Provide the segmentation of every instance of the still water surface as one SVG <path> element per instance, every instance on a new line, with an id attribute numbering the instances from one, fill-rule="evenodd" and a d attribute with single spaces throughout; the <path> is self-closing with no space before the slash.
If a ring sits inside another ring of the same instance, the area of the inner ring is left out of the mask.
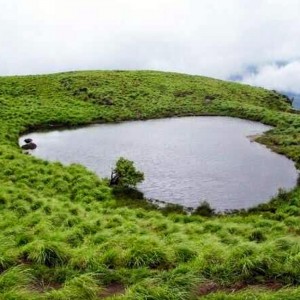
<path id="1" fill-rule="evenodd" d="M 292 161 L 282 156 L 272 152 L 264 146 L 251 141 L 248 136 L 259 134 L 271 128 L 259 123 L 234 118 L 220 117 L 185 117 L 144 121 L 137 121 L 114 124 L 100 124 L 77 129 L 35 133 L 29 134 L 20 138 L 20 144 L 27 137 L 31 137 L 38 146 L 32 153 L 38 157 L 53 161 L 59 161 L 65 164 L 74 163 L 81 163 L 103 177 L 108 177 L 118 157 L 122 156 L 134 161 L 138 169 L 145 173 L 145 180 L 139 187 L 147 197 L 192 207 L 198 206 L 200 202 L 205 200 L 218 210 L 247 208 L 266 201 L 272 196 L 276 194 L 279 188 L 292 188 L 296 184 L 297 172 Z"/>

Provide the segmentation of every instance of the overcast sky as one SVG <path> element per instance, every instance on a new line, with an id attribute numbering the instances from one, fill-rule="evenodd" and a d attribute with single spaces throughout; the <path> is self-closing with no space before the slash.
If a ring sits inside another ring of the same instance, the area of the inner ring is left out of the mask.
<path id="1" fill-rule="evenodd" d="M 242 81 L 252 84 L 300 94 L 300 0 L 83 0 L 0 0 L 0 75 L 27 74 L 37 74 L 72 70 L 101 69 L 151 69 L 181 72 Z"/>

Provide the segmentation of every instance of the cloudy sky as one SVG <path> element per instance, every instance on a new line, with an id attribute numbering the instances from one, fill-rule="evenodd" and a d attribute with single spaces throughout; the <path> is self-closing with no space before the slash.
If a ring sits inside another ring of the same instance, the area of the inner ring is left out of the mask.
<path id="1" fill-rule="evenodd" d="M 144 0 L 0 0 L 0 75 L 27 74 L 37 74 L 72 70 L 101 69 L 151 69 L 181 72 L 241 81 L 251 84 L 293 93 L 300 95 L 300 0 Z"/>

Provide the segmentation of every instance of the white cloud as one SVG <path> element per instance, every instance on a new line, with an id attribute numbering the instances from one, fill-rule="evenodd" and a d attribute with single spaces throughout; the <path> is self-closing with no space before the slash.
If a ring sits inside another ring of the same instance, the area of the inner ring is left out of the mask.
<path id="1" fill-rule="evenodd" d="M 249 65 L 264 66 L 277 61 L 295 61 L 299 58 L 300 48 L 300 0 L 226 0 L 222 1 L 214 0 L 40 0 L 0 0 L 0 75 L 45 73 L 81 69 L 156 69 L 206 75 L 224 79 L 228 78 L 233 74 L 242 74 L 246 72 Z M 256 78 L 253 82 L 260 85 L 260 79 Z M 293 78 L 286 78 L 285 82 L 293 81 Z M 286 77 L 294 73 L 286 72 Z M 267 81 L 261 81 L 263 85 Z"/>
<path id="2" fill-rule="evenodd" d="M 255 73 L 250 73 L 243 76 L 242 82 L 247 83 L 252 85 L 261 86 L 271 89 L 276 89 L 280 91 L 284 91 L 293 93 L 300 94 L 300 59 L 289 63 L 285 65 L 280 65 L 272 64 L 263 66 L 258 69 Z"/>

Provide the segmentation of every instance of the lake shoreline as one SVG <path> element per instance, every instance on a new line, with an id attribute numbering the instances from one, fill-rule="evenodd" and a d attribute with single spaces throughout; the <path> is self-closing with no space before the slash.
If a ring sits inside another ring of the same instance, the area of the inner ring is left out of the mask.
<path id="1" fill-rule="evenodd" d="M 120 136 L 120 141 L 116 137 L 114 143 L 109 146 L 105 144 L 101 146 L 102 140 L 99 136 L 103 132 L 109 130 L 111 136 L 115 136 L 115 133 L 113 133 L 116 129 L 116 133 L 123 128 L 128 128 L 126 129 L 131 131 L 130 136 L 135 135 L 133 128 L 141 128 L 145 127 L 147 134 L 153 135 L 150 133 L 152 127 L 157 128 L 155 127 L 159 126 L 154 124 L 162 124 L 156 129 L 161 129 L 168 125 L 166 124 L 182 124 L 181 127 L 185 124 L 190 124 L 186 132 L 192 132 L 188 129 L 193 129 L 193 131 L 200 126 L 198 130 L 200 130 L 201 126 L 207 126 L 208 133 L 210 137 L 209 142 L 216 133 L 214 127 L 221 128 L 223 127 L 223 131 L 229 125 L 232 131 L 225 134 L 228 134 L 228 138 L 233 139 L 236 135 L 240 129 L 235 128 L 234 124 L 238 124 L 238 122 L 242 122 L 237 127 L 243 128 L 247 126 L 250 129 L 255 132 L 256 127 L 258 131 L 263 129 L 258 129 L 264 125 L 259 122 L 238 118 L 229 117 L 221 116 L 205 116 L 194 116 L 166 118 L 160 118 L 144 120 L 128 120 L 120 122 L 116 122 L 89 124 L 84 126 L 70 127 L 72 128 L 64 127 L 57 128 L 50 130 L 41 130 L 34 133 L 32 132 L 27 135 L 23 135 L 20 139 L 25 138 L 33 138 L 35 142 L 39 145 L 41 142 L 42 149 L 38 146 L 39 147 L 37 151 L 38 155 L 36 156 L 46 160 L 48 158 L 49 161 L 60 161 L 60 157 L 62 158 L 66 155 L 66 161 L 62 160 L 62 163 L 68 164 L 72 162 L 71 158 L 72 156 L 73 162 L 78 162 L 86 166 L 92 171 L 97 173 L 99 177 L 109 176 L 107 169 L 104 173 L 105 166 L 108 163 L 105 161 L 101 161 L 98 168 L 93 167 L 89 167 L 90 162 L 87 164 L 82 160 L 86 154 L 81 152 L 80 149 L 76 150 L 77 147 L 81 148 L 80 144 L 83 144 L 85 148 L 88 152 L 89 160 L 94 155 L 96 155 L 94 152 L 94 146 L 87 140 L 87 136 L 89 136 L 89 132 L 93 132 L 93 134 L 97 136 L 98 147 L 100 147 L 99 152 L 110 153 L 110 155 L 115 152 L 111 151 L 115 148 L 120 149 L 116 146 L 119 142 L 123 144 L 122 156 L 128 157 L 124 152 L 124 145 L 126 145 L 126 139 L 122 142 L 123 136 Z M 148 185 L 152 186 L 154 183 L 150 184 L 149 179 L 154 180 L 151 176 L 152 171 L 147 168 L 150 168 L 145 166 L 140 169 L 146 173 L 146 181 L 142 184 L 141 191 L 146 193 L 145 198 L 152 198 L 156 199 L 162 203 L 178 204 L 184 207 L 188 210 L 189 205 L 196 208 L 198 204 L 185 204 L 178 202 L 181 198 L 186 200 L 189 199 L 195 201 L 197 197 L 197 194 L 192 197 L 188 195 L 195 189 L 196 183 L 190 182 L 191 186 L 185 194 L 181 194 L 181 189 L 177 187 L 180 182 L 185 180 L 184 175 L 180 180 L 178 177 L 175 190 L 171 192 L 175 193 L 176 197 L 167 194 L 168 189 L 165 189 L 164 196 L 157 194 L 158 190 L 155 194 L 149 190 Z M 199 199 L 207 199 L 214 209 L 218 211 L 222 212 L 226 211 L 232 213 L 233 211 L 244 210 L 260 204 L 248 204 L 244 207 L 230 207 L 230 205 L 221 208 L 215 205 L 210 201 L 215 201 L 213 195 L 205 195 L 208 191 L 205 187 L 203 192 L 199 191 L 198 194 Z M 242 136 L 248 139 L 252 142 L 257 141 L 255 140 L 273 128 L 269 126 L 261 132 L 262 133 L 249 135 L 245 133 Z M 260 203 L 268 202 L 270 198 L 274 196 L 277 189 L 273 190 L 275 191 L 267 195 L 254 197 L 265 200 Z M 167 182 L 163 184 L 163 183 L 167 179 L 164 177 L 154 184 L 160 186 L 160 185 L 169 186 Z M 129 157 L 135 162 L 140 163 L 143 161 L 142 157 Z M 50 141 L 53 140 L 52 144 L 48 144 L 46 140 L 45 141 L 46 136 L 52 136 L 54 133 L 55 139 L 51 138 Z M 66 145 L 64 147 L 64 143 L 67 143 L 68 147 L 66 152 L 64 155 L 61 149 L 65 149 Z M 186 144 L 190 142 L 190 146 L 193 145 L 193 139 L 180 143 Z M 82 153 L 74 157 L 74 154 L 68 148 L 71 147 L 70 149 L 74 149 L 75 153 Z M 218 187 L 222 182 L 222 179 L 215 183 Z M 205 143 L 206 138 L 202 136 L 202 140 L 199 136 L 197 137 Z M 293 186 L 289 186 L 288 189 L 292 189 L 296 184 L 296 178 Z M 230 192 L 229 191 L 223 191 L 218 193 L 226 194 Z M 109 147 L 110 151 L 101 149 L 101 147 L 103 148 Z M 164 158 L 160 165 L 164 165 L 165 161 Z M 234 201 L 234 196 L 232 195 L 230 201 Z M 81 135 L 83 136 L 79 137 L 77 133 L 82 132 Z M 165 155 L 163 151 L 158 157 Z M 170 166 L 165 168 L 168 170 L 173 167 Z M 140 151 L 143 153 L 147 150 L 145 149 Z M 97 157 L 95 156 L 93 160 L 97 161 Z M 59 148 L 57 148 L 56 143 L 59 143 Z M 116 158 L 121 155 L 116 154 L 115 157 Z M 242 176 L 236 176 L 241 180 Z M 217 157 L 222 153 L 214 155 Z M 285 187 L 285 185 L 281 185 L 278 187 Z M 199 161 L 195 157 L 195 162 Z M 275 175 L 273 171 L 271 177 Z M 168 201 L 165 199 L 170 199 L 173 201 Z M 212 149 L 210 152 L 217 151 Z M 181 130 L 185 131 L 183 126 Z M 143 145 L 146 141 L 142 142 L 142 146 Z M 139 137 L 143 140 L 143 136 Z M 164 139 L 168 139 L 167 135 Z M 217 176 L 221 176 L 221 172 Z M 232 175 L 233 179 L 236 175 Z M 180 189 L 176 192 L 175 191 L 176 189 Z M 206 131 L 205 129 L 201 135 Z M 92 137 L 91 141 L 95 139 Z M 45 142 L 47 146 L 45 149 Z M 259 164 L 258 169 L 261 168 Z M 200 182 L 203 180 L 199 178 Z M 245 196 L 243 196 L 244 200 L 245 202 Z M 173 171 L 177 174 L 176 170 Z M 19 144 L 22 144 L 21 140 Z M 240 150 L 243 152 L 246 150 Z M 108 159 L 112 161 L 112 158 Z M 172 176 L 170 173 L 170 179 Z M 71 145 L 74 143 L 73 147 Z M 184 154 L 182 158 L 184 159 Z M 244 168 L 248 169 L 246 166 Z M 160 167 L 163 169 L 165 167 Z M 223 169 L 221 167 L 220 171 Z M 201 166 L 198 167 L 201 169 Z M 195 175 L 192 177 L 195 178 Z M 256 178 L 257 176 L 252 177 Z M 75 143 L 72 141 L 76 141 Z M 51 156 L 53 157 L 51 160 Z M 204 182 L 206 181 L 204 178 Z"/>

